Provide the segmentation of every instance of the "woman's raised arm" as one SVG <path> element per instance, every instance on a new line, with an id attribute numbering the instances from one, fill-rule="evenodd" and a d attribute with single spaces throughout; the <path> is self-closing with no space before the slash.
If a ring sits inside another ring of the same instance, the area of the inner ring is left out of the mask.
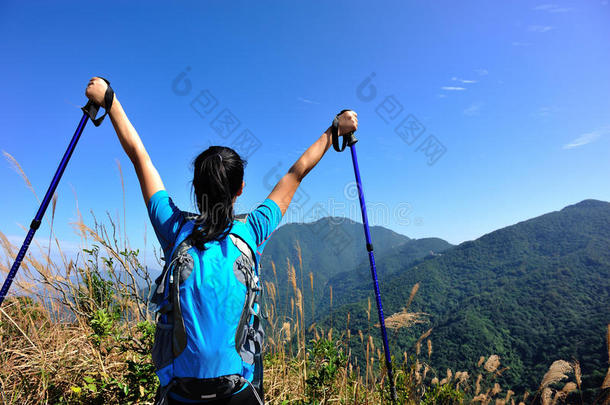
<path id="1" fill-rule="evenodd" d="M 144 200 L 146 204 L 157 191 L 165 189 L 158 172 L 154 166 L 137 132 L 127 117 L 121 105 L 115 95 L 109 114 L 116 133 L 124 150 L 133 164 L 139 180 Z M 86 96 L 95 103 L 104 107 L 104 96 L 107 86 L 106 82 L 99 78 L 95 77 L 90 80 L 86 90 Z"/>
<path id="2" fill-rule="evenodd" d="M 283 215 L 284 215 L 295 193 L 304 177 L 314 168 L 332 144 L 332 128 L 329 127 L 300 157 L 289 170 L 287 174 L 282 177 L 269 195 L 268 198 L 274 201 L 279 207 Z M 358 124 L 357 114 L 353 111 L 349 110 L 339 116 L 339 135 L 346 134 L 357 130 Z"/>

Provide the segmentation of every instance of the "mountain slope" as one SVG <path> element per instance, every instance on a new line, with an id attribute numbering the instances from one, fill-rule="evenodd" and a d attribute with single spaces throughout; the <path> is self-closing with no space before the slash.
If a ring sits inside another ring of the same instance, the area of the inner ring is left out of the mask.
<path id="1" fill-rule="evenodd" d="M 388 282 L 403 269 L 427 257 L 435 257 L 454 246 L 439 238 L 423 238 L 421 239 L 413 239 L 394 247 L 386 249 L 379 249 L 378 244 L 374 244 L 375 248 L 376 269 L 379 282 L 382 286 Z M 329 287 L 333 287 L 333 305 L 337 307 L 344 304 L 360 300 L 368 296 L 373 290 L 371 272 L 368 258 L 365 254 L 365 259 L 356 267 L 333 277 L 328 280 L 322 300 L 318 305 L 319 315 L 327 311 L 330 305 Z"/>
<path id="2" fill-rule="evenodd" d="M 431 313 L 432 339 L 435 343 L 431 361 L 436 368 L 471 369 L 481 355 L 499 354 L 508 369 L 502 382 L 515 389 L 535 389 L 545 371 L 554 360 L 575 358 L 581 361 L 586 386 L 599 386 L 605 370 L 606 356 L 604 339 L 606 326 L 610 319 L 610 203 L 586 199 L 578 204 L 493 232 L 474 241 L 464 243 L 438 256 L 428 258 L 410 267 L 379 261 L 379 266 L 398 266 L 391 271 L 397 275 L 381 284 L 385 313 L 390 314 L 400 309 L 407 302 L 411 285 L 420 282 L 420 288 L 411 310 Z M 369 327 L 364 311 L 366 301 L 344 306 L 333 313 L 334 322 L 350 313 L 354 331 L 365 330 Z M 410 350 L 419 333 L 430 325 L 401 331 L 393 342 L 394 353 Z"/>
<path id="3" fill-rule="evenodd" d="M 362 224 L 343 218 L 327 217 L 311 223 L 297 224 L 286 224 L 275 231 L 264 250 L 261 274 L 264 281 L 275 283 L 279 298 L 277 305 L 283 314 L 289 314 L 290 299 L 293 295 L 292 288 L 288 279 L 288 259 L 295 268 L 298 288 L 303 281 L 302 290 L 305 302 L 311 302 L 312 296 L 309 273 L 313 274 L 313 299 L 316 303 L 322 295 L 325 286 L 330 278 L 345 271 L 350 270 L 367 259 Z M 410 241 L 408 237 L 396 233 L 384 227 L 371 227 L 372 238 L 386 249 L 392 249 Z M 301 274 L 297 250 L 300 245 L 303 272 Z"/>

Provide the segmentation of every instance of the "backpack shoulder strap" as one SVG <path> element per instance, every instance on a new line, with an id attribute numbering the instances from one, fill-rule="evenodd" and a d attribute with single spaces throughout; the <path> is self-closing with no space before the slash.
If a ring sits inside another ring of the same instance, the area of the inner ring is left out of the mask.
<path id="1" fill-rule="evenodd" d="M 229 236 L 231 240 L 244 256 L 251 259 L 253 268 L 246 270 L 245 279 L 246 279 L 247 295 L 246 300 L 238 326 L 236 334 L 236 349 L 245 362 L 254 365 L 254 373 L 252 382 L 250 384 L 257 389 L 262 388 L 262 343 L 264 339 L 264 334 L 259 316 L 259 295 L 263 292 L 259 280 L 259 269 L 258 256 L 256 253 L 256 243 L 249 230 L 246 224 L 246 215 L 237 216 Z"/>
<path id="2" fill-rule="evenodd" d="M 229 235 L 232 241 L 241 252 L 248 257 L 258 266 L 258 258 L 256 252 L 256 244 L 250 232 L 247 227 L 246 222 L 247 214 L 246 214 L 236 216 L 236 217 Z"/>
<path id="3" fill-rule="evenodd" d="M 170 254 L 170 261 L 174 255 L 177 248 L 187 237 L 191 235 L 195 225 L 193 221 L 187 219 L 185 223 L 181 227 L 179 230 L 175 241 Z"/>
<path id="4" fill-rule="evenodd" d="M 187 220 L 180 227 L 177 235 L 169 255 L 165 260 L 164 266 L 162 272 L 155 281 L 156 286 L 153 294 L 151 300 L 153 303 L 160 304 L 162 299 L 166 296 L 166 288 L 169 277 L 171 276 L 168 271 L 177 249 L 190 235 L 194 228 L 194 221 Z"/>

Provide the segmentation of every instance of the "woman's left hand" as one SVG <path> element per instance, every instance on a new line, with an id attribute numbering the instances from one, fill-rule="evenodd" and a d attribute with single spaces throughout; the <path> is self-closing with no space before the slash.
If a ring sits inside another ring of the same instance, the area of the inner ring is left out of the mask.
<path id="1" fill-rule="evenodd" d="M 358 122 L 357 113 L 354 111 L 349 110 L 342 113 L 339 117 L 339 123 L 338 121 L 339 130 L 338 132 L 340 136 L 351 133 L 357 130 L 358 126 Z"/>

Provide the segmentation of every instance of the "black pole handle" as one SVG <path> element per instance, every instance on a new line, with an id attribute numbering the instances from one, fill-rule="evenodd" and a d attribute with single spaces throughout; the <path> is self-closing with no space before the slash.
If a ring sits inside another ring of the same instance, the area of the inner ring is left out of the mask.
<path id="1" fill-rule="evenodd" d="M 339 146 L 339 136 L 338 131 L 339 127 L 338 122 L 339 124 L 339 116 L 345 112 L 350 111 L 354 111 L 350 109 L 345 109 L 338 113 L 335 117 L 332 123 L 332 139 L 333 147 L 337 152 L 341 152 L 345 150 L 346 146 L 351 146 L 355 144 L 358 140 L 354 134 L 355 131 L 343 135 L 343 141 L 341 146 Z"/>
<path id="2" fill-rule="evenodd" d="M 106 82 L 108 86 L 105 93 L 104 98 L 105 112 L 101 117 L 97 118 L 96 117 L 100 108 L 100 106 L 96 104 L 90 99 L 85 106 L 80 109 L 90 118 L 92 122 L 96 127 L 100 125 L 110 110 L 114 99 L 114 92 L 110 85 L 110 82 L 106 79 L 102 77 L 98 77 Z"/>

